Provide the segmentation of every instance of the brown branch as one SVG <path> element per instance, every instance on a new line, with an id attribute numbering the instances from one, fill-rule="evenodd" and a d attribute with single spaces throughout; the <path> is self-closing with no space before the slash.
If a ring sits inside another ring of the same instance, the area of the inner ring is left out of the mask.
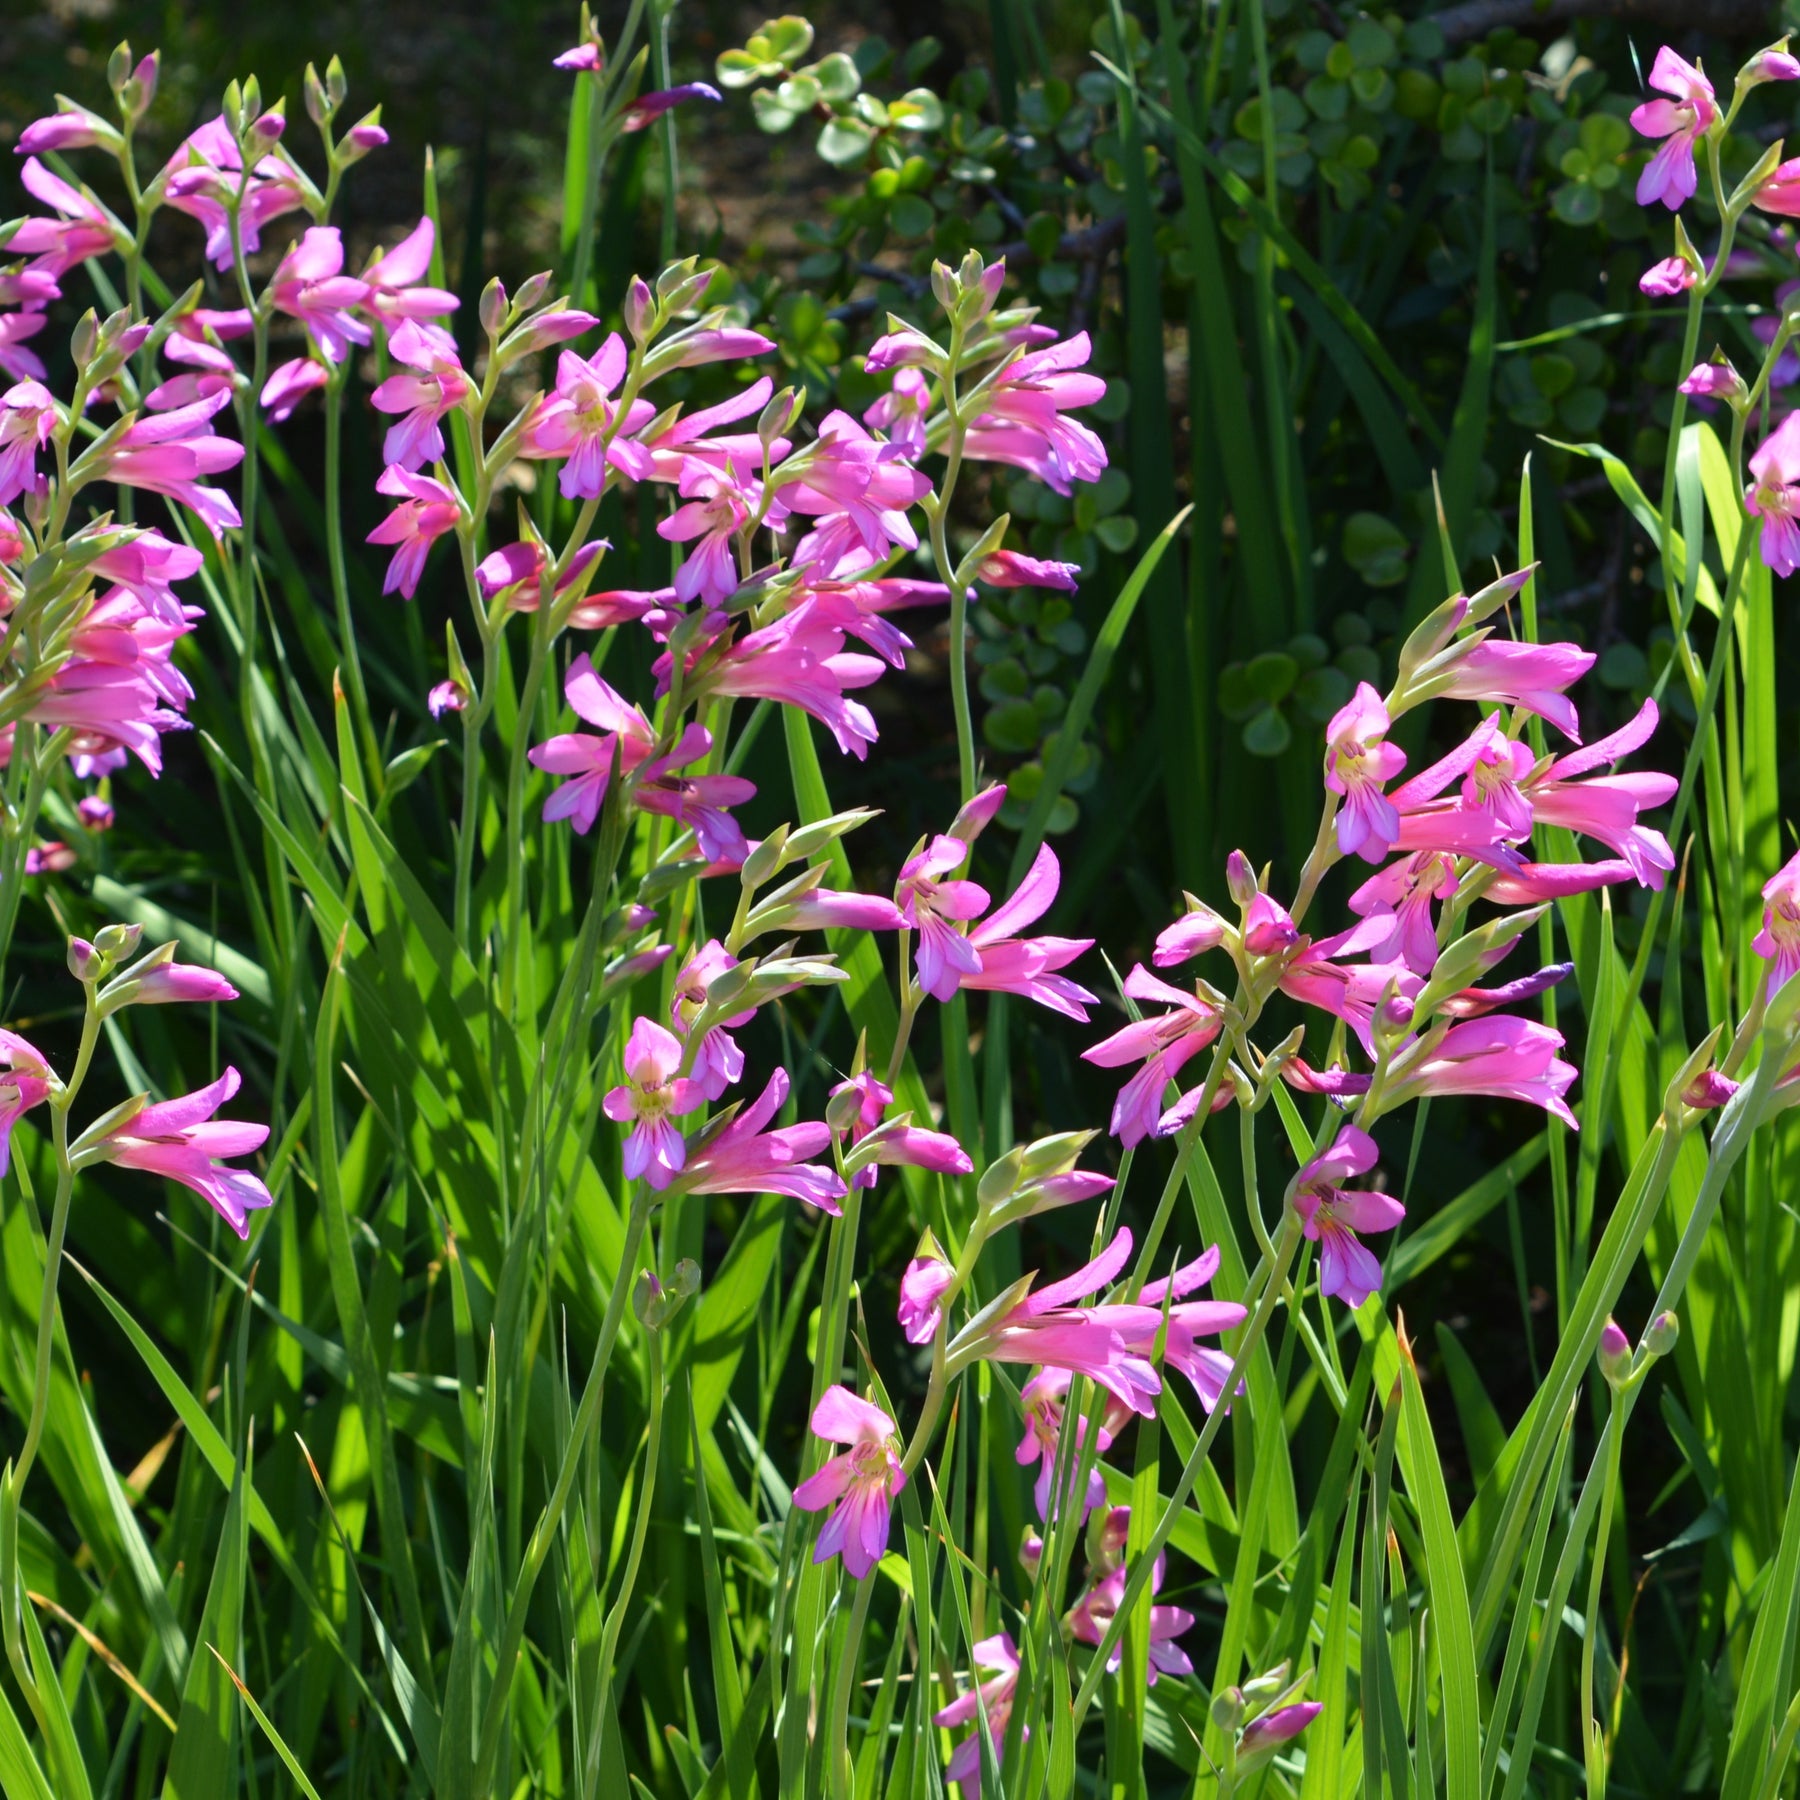
<path id="1" fill-rule="evenodd" d="M 1478 40 L 1501 28 L 1525 30 L 1540 24 L 1560 24 L 1583 18 L 1605 18 L 1664 31 L 1702 30 L 1725 37 L 1775 35 L 1774 7 L 1766 0 L 1464 0 L 1432 16 L 1451 46 Z"/>

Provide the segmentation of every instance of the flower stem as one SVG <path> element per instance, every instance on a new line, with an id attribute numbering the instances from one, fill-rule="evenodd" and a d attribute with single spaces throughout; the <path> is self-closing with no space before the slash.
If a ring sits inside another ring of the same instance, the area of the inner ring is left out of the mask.
<path id="1" fill-rule="evenodd" d="M 325 406 L 324 501 L 327 557 L 337 617 L 340 656 L 347 681 L 352 714 L 374 789 L 378 795 L 384 782 L 379 746 L 375 736 L 350 604 L 343 534 L 341 482 L 341 452 L 343 387 L 348 367 L 348 361 L 334 370 L 327 387 Z"/>

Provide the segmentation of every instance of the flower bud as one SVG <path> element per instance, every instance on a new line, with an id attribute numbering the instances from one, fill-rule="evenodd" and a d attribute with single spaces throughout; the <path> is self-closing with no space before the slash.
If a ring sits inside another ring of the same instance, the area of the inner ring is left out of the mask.
<path id="1" fill-rule="evenodd" d="M 1602 1375 L 1611 1387 L 1618 1388 L 1629 1373 L 1632 1356 L 1630 1343 L 1625 1333 L 1610 1317 L 1603 1328 L 1598 1345 L 1598 1361 Z"/>
<path id="2" fill-rule="evenodd" d="M 1672 1352 L 1678 1342 L 1680 1331 L 1678 1316 L 1671 1310 L 1665 1310 L 1651 1321 L 1645 1332 L 1645 1348 L 1650 1356 L 1659 1358 Z"/>
<path id="3" fill-rule="evenodd" d="M 1373 1023 L 1373 1031 L 1378 1042 L 1396 1043 L 1411 1031 L 1415 1015 L 1414 1003 L 1403 996 L 1396 989 L 1386 994 L 1378 1006 Z"/>
<path id="4" fill-rule="evenodd" d="M 335 158 L 340 167 L 348 167 L 373 150 L 384 146 L 388 140 L 388 135 L 380 123 L 381 107 L 378 105 L 351 127 L 336 149 Z"/>
<path id="5" fill-rule="evenodd" d="M 1697 365 L 1679 385 L 1679 391 L 1685 395 L 1721 400 L 1735 411 L 1743 410 L 1749 397 L 1747 384 L 1721 352 L 1714 360 Z"/>
<path id="6" fill-rule="evenodd" d="M 840 1135 L 851 1130 L 858 1120 L 862 1101 L 861 1092 L 853 1085 L 847 1084 L 834 1090 L 826 1102 L 825 1113 L 826 1122 L 833 1132 Z"/>
<path id="7" fill-rule="evenodd" d="M 740 869 L 740 880 L 744 889 L 753 891 L 771 879 L 784 865 L 789 833 L 787 825 L 783 823 L 752 848 Z"/>
<path id="8" fill-rule="evenodd" d="M 243 80 L 240 97 L 240 122 L 236 128 L 241 135 L 245 123 L 256 119 L 263 111 L 259 78 L 253 74 Z"/>
<path id="9" fill-rule="evenodd" d="M 245 111 L 243 89 L 238 81 L 234 80 L 228 83 L 221 97 L 221 115 L 234 138 L 241 136 Z"/>
<path id="10" fill-rule="evenodd" d="M 653 1272 L 646 1270 L 640 1272 L 633 1290 L 633 1307 L 635 1315 L 647 1329 L 660 1330 L 666 1317 L 666 1300 L 664 1286 Z"/>
<path id="11" fill-rule="evenodd" d="M 934 296 L 945 313 L 953 316 L 959 296 L 956 275 L 948 265 L 940 261 L 934 261 L 930 274 L 930 285 Z"/>
<path id="12" fill-rule="evenodd" d="M 483 330 L 490 337 L 498 336 L 503 327 L 509 311 L 509 301 L 505 287 L 499 276 L 494 276 L 485 286 L 479 302 L 478 317 Z"/>
<path id="13" fill-rule="evenodd" d="M 1246 1701 L 1258 1704 L 1277 1699 L 1288 1685 L 1290 1663 L 1285 1659 L 1269 1670 L 1242 1684 L 1242 1695 Z"/>
<path id="14" fill-rule="evenodd" d="M 77 805 L 77 814 L 83 824 L 91 831 L 100 832 L 110 830 L 115 822 L 115 810 L 110 802 L 98 795 L 87 795 Z"/>
<path id="15" fill-rule="evenodd" d="M 1019 1553 L 1021 1567 L 1029 1578 L 1035 1581 L 1045 1548 L 1043 1540 L 1033 1529 L 1027 1527 L 1024 1532 Z"/>
<path id="16" fill-rule="evenodd" d="M 78 321 L 70 340 L 71 357 L 78 369 L 85 371 L 91 363 L 99 341 L 99 322 L 95 312 L 91 307 Z"/>
<path id="17" fill-rule="evenodd" d="M 1735 82 L 1740 88 L 1771 81 L 1782 81 L 1800 79 L 1800 61 L 1788 52 L 1789 37 L 1785 36 L 1776 43 L 1756 53 L 1740 70 Z"/>
<path id="18" fill-rule="evenodd" d="M 658 275 L 655 286 L 657 296 L 674 310 L 681 310 L 681 300 L 690 297 L 697 269 L 697 258 L 690 257 L 668 265 Z M 705 279 L 710 283 L 710 272 Z"/>
<path id="19" fill-rule="evenodd" d="M 135 123 L 143 117 L 152 103 L 157 90 L 160 68 L 160 51 L 152 51 L 139 62 L 119 94 L 121 109 Z"/>
<path id="20" fill-rule="evenodd" d="M 143 934 L 143 925 L 136 923 L 107 925 L 95 934 L 95 948 L 112 964 L 134 955 Z"/>
<path id="21" fill-rule="evenodd" d="M 624 302 L 624 319 L 629 333 L 639 345 L 647 344 L 653 336 L 658 312 L 656 298 L 649 285 L 641 276 L 633 275 Z"/>
<path id="22" fill-rule="evenodd" d="M 85 984 L 98 980 L 105 973 L 106 962 L 90 941 L 71 935 L 67 950 L 67 966 L 72 976 Z"/>
<path id="23" fill-rule="evenodd" d="M 251 135 L 264 147 L 271 146 L 280 139 L 285 130 L 285 116 L 279 104 L 260 115 L 251 125 Z"/>
<path id="24" fill-rule="evenodd" d="M 757 422 L 757 434 L 766 451 L 773 455 L 774 442 L 786 434 L 800 414 L 803 404 L 803 396 L 792 387 L 779 390 L 764 408 Z"/>
<path id="25" fill-rule="evenodd" d="M 1241 850 L 1233 850 L 1227 858 L 1226 869 L 1228 889 L 1235 903 L 1241 908 L 1248 908 L 1260 891 L 1255 873 L 1247 858 Z"/>
<path id="26" fill-rule="evenodd" d="M 325 79 L 326 92 L 331 106 L 334 110 L 342 105 L 347 96 L 348 90 L 347 78 L 340 57 L 334 53 L 328 62 Z"/>
<path id="27" fill-rule="evenodd" d="M 1323 1709 L 1320 1702 L 1299 1702 L 1270 1710 L 1245 1728 L 1238 1742 L 1238 1771 L 1245 1773 L 1272 1759 L 1279 1747 L 1297 1737 Z"/>
<path id="28" fill-rule="evenodd" d="M 129 41 L 122 41 L 111 53 L 108 60 L 107 73 L 108 84 L 115 96 L 120 94 L 131 76 L 132 68 L 132 53 Z"/>
<path id="29" fill-rule="evenodd" d="M 334 110 L 324 85 L 313 64 L 308 62 L 303 77 L 303 101 L 309 119 L 318 127 L 328 123 Z"/>
<path id="30" fill-rule="evenodd" d="M 1023 1167 L 1024 1151 L 1016 1146 L 991 1163 L 981 1176 L 977 1188 L 978 1206 L 985 1210 L 996 1208 L 1012 1196 L 1019 1186 Z"/>
<path id="31" fill-rule="evenodd" d="M 1214 1697 L 1211 1707 L 1211 1717 L 1214 1723 L 1222 1732 L 1235 1733 L 1242 1720 L 1245 1708 L 1245 1696 L 1239 1688 L 1230 1685 Z"/>
<path id="32" fill-rule="evenodd" d="M 544 270 L 533 274 L 520 284 L 514 302 L 515 313 L 527 313 L 538 307 L 549 292 L 554 278 L 553 271 Z"/>

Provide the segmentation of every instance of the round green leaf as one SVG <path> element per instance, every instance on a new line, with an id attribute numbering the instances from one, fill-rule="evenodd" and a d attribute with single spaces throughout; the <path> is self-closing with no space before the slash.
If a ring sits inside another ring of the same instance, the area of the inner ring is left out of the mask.
<path id="1" fill-rule="evenodd" d="M 1291 729 L 1282 713 L 1274 707 L 1265 707 L 1245 725 L 1242 735 L 1244 746 L 1251 754 L 1270 759 L 1281 755 L 1292 741 Z"/>
<path id="2" fill-rule="evenodd" d="M 1280 702 L 1292 689 L 1300 671 L 1296 660 L 1285 652 L 1269 651 L 1254 657 L 1246 666 L 1245 674 L 1250 690 L 1260 699 L 1272 705 Z"/>

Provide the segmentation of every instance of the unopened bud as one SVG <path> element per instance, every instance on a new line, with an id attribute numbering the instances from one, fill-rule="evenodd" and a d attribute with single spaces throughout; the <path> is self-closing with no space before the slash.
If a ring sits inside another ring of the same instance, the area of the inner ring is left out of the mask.
<path id="1" fill-rule="evenodd" d="M 378 105 L 351 127 L 337 148 L 337 161 L 342 166 L 347 166 L 388 142 L 388 135 L 380 122 L 382 108 Z"/>
<path id="2" fill-rule="evenodd" d="M 115 95 L 119 95 L 132 75 L 132 53 L 129 41 L 122 41 L 112 52 L 108 59 L 107 78 L 109 86 Z"/>
<path id="3" fill-rule="evenodd" d="M 1711 361 L 1697 365 L 1679 385 L 1679 391 L 1686 395 L 1723 401 L 1735 411 L 1742 411 L 1748 402 L 1749 394 L 1748 386 L 1729 360 L 1721 352 Z"/>
<path id="4" fill-rule="evenodd" d="M 478 313 L 480 323 L 485 333 L 491 337 L 499 335 L 508 314 L 509 304 L 507 292 L 501 279 L 497 276 L 490 279 L 483 291 L 480 299 Z"/>
<path id="5" fill-rule="evenodd" d="M 799 414 L 803 403 L 802 396 L 792 387 L 780 390 L 765 407 L 758 419 L 757 434 L 765 449 L 770 450 L 774 443 L 788 431 Z"/>
<path id="6" fill-rule="evenodd" d="M 633 1292 L 633 1307 L 636 1318 L 650 1330 L 659 1330 L 664 1322 L 666 1307 L 664 1286 L 653 1272 L 646 1270 L 639 1273 Z"/>
<path id="7" fill-rule="evenodd" d="M 116 963 L 135 954 L 143 934 L 143 927 L 140 923 L 109 924 L 97 931 L 94 942 L 96 949 L 110 962 Z"/>
<path id="8" fill-rule="evenodd" d="M 1035 1580 L 1044 1552 L 1044 1541 L 1033 1529 L 1026 1527 L 1018 1554 L 1021 1566 L 1029 1578 Z"/>
<path id="9" fill-rule="evenodd" d="M 1378 1006 L 1373 1023 L 1373 1030 L 1378 1040 L 1398 1041 L 1411 1031 L 1415 1015 L 1414 1003 L 1395 990 L 1386 995 Z"/>
<path id="10" fill-rule="evenodd" d="M 1736 78 L 1737 86 L 1745 87 L 1771 81 L 1782 81 L 1800 79 L 1800 62 L 1788 50 L 1789 37 L 1785 36 L 1776 43 L 1758 52 L 1741 69 Z"/>
<path id="11" fill-rule="evenodd" d="M 1261 1703 L 1278 1697 L 1288 1685 L 1290 1663 L 1285 1659 L 1269 1670 L 1243 1683 L 1241 1691 L 1244 1699 L 1252 1703 Z"/>
<path id="12" fill-rule="evenodd" d="M 1618 1387 L 1629 1372 L 1632 1354 L 1628 1336 L 1610 1317 L 1603 1328 L 1598 1345 L 1598 1361 L 1602 1375 L 1611 1386 Z"/>
<path id="13" fill-rule="evenodd" d="M 243 121 L 254 121 L 263 111 L 259 78 L 253 74 L 243 80 L 240 101 L 240 116 Z M 240 133 L 244 127 L 240 124 Z"/>
<path id="14" fill-rule="evenodd" d="M 324 85 L 313 64 L 309 62 L 303 75 L 303 101 L 308 118 L 317 126 L 324 126 L 330 119 L 333 109 Z"/>
<path id="15" fill-rule="evenodd" d="M 1248 908 L 1260 891 L 1255 873 L 1247 858 L 1241 850 L 1233 850 L 1227 858 L 1226 869 L 1228 889 L 1234 901 L 1241 908 Z"/>
<path id="16" fill-rule="evenodd" d="M 852 1129 L 859 1119 L 863 1097 L 860 1088 L 846 1084 L 834 1091 L 827 1100 L 825 1111 L 826 1122 L 834 1132 L 840 1135 Z"/>
<path id="17" fill-rule="evenodd" d="M 959 297 L 958 286 L 955 273 L 948 265 L 940 261 L 935 261 L 931 269 L 930 282 L 932 293 L 942 309 L 948 314 L 953 314 Z"/>
<path id="18" fill-rule="evenodd" d="M 78 369 L 85 370 L 91 362 L 99 341 L 100 326 L 96 313 L 90 308 L 77 323 L 70 341 L 71 356 Z"/>
<path id="19" fill-rule="evenodd" d="M 1651 1357 L 1663 1357 L 1672 1352 L 1679 1339 L 1680 1327 L 1677 1315 L 1671 1310 L 1665 1310 L 1651 1321 L 1645 1332 L 1645 1349 Z"/>
<path id="20" fill-rule="evenodd" d="M 110 802 L 98 795 L 86 795 L 77 805 L 77 814 L 81 821 L 90 831 L 101 832 L 111 829 L 115 821 L 115 810 Z"/>
<path id="21" fill-rule="evenodd" d="M 514 302 L 514 311 L 518 314 L 529 313 L 538 307 L 549 292 L 553 281 L 553 271 L 536 272 L 519 285 Z"/>
<path id="22" fill-rule="evenodd" d="M 689 257 L 668 266 L 659 273 L 655 284 L 657 296 L 666 303 L 674 304 L 684 291 L 691 288 L 697 268 L 697 258 Z"/>
<path id="23" fill-rule="evenodd" d="M 334 54 L 328 62 L 325 79 L 326 92 L 333 109 L 341 106 L 347 97 L 348 89 L 347 79 L 340 57 Z"/>
<path id="24" fill-rule="evenodd" d="M 228 83 L 221 97 L 221 115 L 234 138 L 241 136 L 245 111 L 243 88 L 237 80 Z"/>
<path id="25" fill-rule="evenodd" d="M 1245 1697 L 1241 1689 L 1232 1686 L 1226 1688 L 1214 1697 L 1211 1707 L 1211 1719 L 1222 1732 L 1235 1733 L 1243 1718 L 1245 1707 Z"/>
<path id="26" fill-rule="evenodd" d="M 251 135 L 262 145 L 272 145 L 280 139 L 285 130 L 285 115 L 278 105 L 256 118 L 251 128 Z"/>
<path id="27" fill-rule="evenodd" d="M 67 950 L 67 967 L 74 978 L 84 983 L 90 983 L 100 979 L 105 972 L 106 962 L 91 942 L 76 936 L 70 936 Z"/>
<path id="28" fill-rule="evenodd" d="M 641 276 L 633 275 L 625 298 L 623 310 L 625 323 L 632 338 L 640 345 L 647 344 L 654 330 L 657 312 L 656 296 Z"/>
<path id="29" fill-rule="evenodd" d="M 1015 1192 L 1020 1183 L 1023 1166 L 1023 1150 L 1014 1148 L 995 1160 L 983 1173 L 978 1183 L 977 1192 L 978 1205 L 984 1209 L 990 1209 L 1001 1204 Z"/>
<path id="30" fill-rule="evenodd" d="M 740 870 L 741 885 L 747 890 L 753 890 L 770 880 L 783 867 L 789 834 L 787 824 L 779 826 L 749 852 Z"/>

